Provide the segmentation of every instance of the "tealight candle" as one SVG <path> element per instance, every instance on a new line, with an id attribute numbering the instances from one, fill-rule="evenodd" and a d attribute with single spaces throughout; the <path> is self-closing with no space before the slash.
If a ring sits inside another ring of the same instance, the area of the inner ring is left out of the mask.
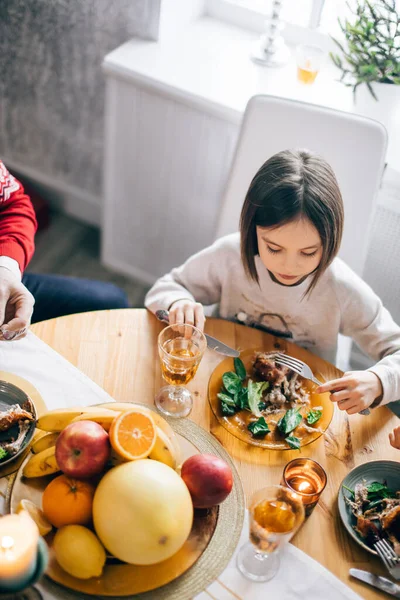
<path id="1" fill-rule="evenodd" d="M 20 591 L 28 586 L 35 572 L 37 559 L 39 532 L 37 526 L 27 513 L 24 511 L 19 514 L 7 515 L 0 518 L 0 592 Z"/>
<path id="2" fill-rule="evenodd" d="M 284 485 L 298 494 L 302 501 L 305 509 L 306 516 L 310 515 L 315 506 L 318 502 L 320 496 L 326 485 L 327 479 L 326 473 L 319 463 L 309 458 L 300 458 L 290 461 L 284 468 L 282 479 L 282 485 Z"/>

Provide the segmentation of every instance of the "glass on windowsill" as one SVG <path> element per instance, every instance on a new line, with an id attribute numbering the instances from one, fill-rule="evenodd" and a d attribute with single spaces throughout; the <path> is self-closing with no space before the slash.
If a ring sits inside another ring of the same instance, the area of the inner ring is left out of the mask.
<path id="1" fill-rule="evenodd" d="M 299 495 L 304 505 L 306 516 L 309 516 L 318 502 L 327 482 L 327 476 L 321 465 L 312 459 L 308 458 L 298 458 L 289 462 L 285 467 L 283 472 L 281 484 L 287 487 Z"/>
<path id="2" fill-rule="evenodd" d="M 159 411 L 168 416 L 179 418 L 188 416 L 192 410 L 193 402 L 191 393 L 185 386 L 195 375 L 207 345 L 205 335 L 198 329 L 191 325 L 171 325 L 160 332 L 158 339 L 158 348 L 161 364 L 161 368 L 163 377 L 169 385 L 161 388 L 155 398 L 155 403 Z"/>
<path id="3" fill-rule="evenodd" d="M 276 485 L 261 489 L 252 496 L 249 508 L 249 519 L 250 541 L 243 545 L 237 556 L 237 566 L 240 572 L 247 578 L 253 581 L 260 582 L 268 581 L 274 577 L 279 570 L 280 560 L 279 554 L 284 545 L 288 543 L 303 522 L 305 517 L 303 505 L 299 496 L 286 487 Z"/>
<path id="4" fill-rule="evenodd" d="M 320 70 L 323 54 L 323 50 L 317 46 L 307 45 L 301 45 L 296 48 L 297 71 L 297 77 L 300 82 L 304 84 L 312 84 L 315 80 Z"/>

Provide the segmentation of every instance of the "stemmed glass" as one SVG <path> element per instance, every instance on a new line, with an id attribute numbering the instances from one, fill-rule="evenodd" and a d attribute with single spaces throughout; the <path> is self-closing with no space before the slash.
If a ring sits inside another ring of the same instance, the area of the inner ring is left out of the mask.
<path id="1" fill-rule="evenodd" d="M 264 582 L 274 578 L 279 568 L 280 560 L 279 553 L 282 548 L 292 537 L 303 522 L 305 517 L 304 507 L 299 496 L 287 488 L 277 485 L 264 488 L 258 491 L 252 496 L 249 511 L 250 541 L 243 545 L 237 556 L 237 566 L 241 573 L 247 578 L 253 581 Z"/>
<path id="2" fill-rule="evenodd" d="M 192 411 L 193 401 L 191 393 L 185 386 L 195 375 L 207 345 L 205 335 L 198 329 L 191 325 L 174 325 L 166 327 L 158 336 L 158 349 L 161 363 L 162 375 L 169 385 L 161 388 L 155 398 L 155 403 L 159 411 L 168 416 L 177 417 L 186 417 Z"/>

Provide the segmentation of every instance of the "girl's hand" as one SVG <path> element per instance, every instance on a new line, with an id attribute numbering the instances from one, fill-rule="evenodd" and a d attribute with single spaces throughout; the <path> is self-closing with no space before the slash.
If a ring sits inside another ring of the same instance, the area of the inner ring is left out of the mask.
<path id="1" fill-rule="evenodd" d="M 393 432 L 389 433 L 389 439 L 391 446 L 395 448 L 400 450 L 400 426 L 398 426 L 394 428 Z"/>
<path id="2" fill-rule="evenodd" d="M 202 304 L 189 299 L 184 299 L 176 301 L 172 304 L 169 310 L 169 319 L 170 325 L 179 324 L 188 324 L 193 325 L 202 331 L 203 331 L 205 322 L 204 311 Z"/>
<path id="3" fill-rule="evenodd" d="M 316 391 L 318 393 L 331 392 L 330 397 L 332 401 L 337 402 L 339 410 L 344 410 L 349 414 L 355 414 L 369 407 L 375 400 L 383 394 L 383 390 L 381 382 L 377 375 L 370 371 L 353 371 L 345 373 L 342 378 L 330 381 L 318 387 Z"/>

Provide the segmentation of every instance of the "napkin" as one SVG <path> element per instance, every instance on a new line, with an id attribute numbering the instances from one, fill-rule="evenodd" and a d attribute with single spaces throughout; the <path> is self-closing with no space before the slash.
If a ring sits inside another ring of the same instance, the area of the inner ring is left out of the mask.
<path id="1" fill-rule="evenodd" d="M 248 539 L 248 521 L 246 516 L 239 544 L 228 566 L 215 582 L 203 592 L 196 596 L 195 600 L 263 600 L 274 597 L 290 600 L 299 600 L 305 598 L 309 600 L 360 600 L 360 597 L 323 567 L 303 552 L 289 543 L 282 553 L 280 569 L 274 579 L 266 583 L 253 583 L 244 578 L 236 568 L 236 555 L 238 550 Z M 28 380 L 37 388 L 49 410 L 68 406 L 87 405 L 114 401 L 106 392 L 31 332 L 25 338 L 14 342 L 0 343 L 0 370 L 15 374 Z M 36 585 L 44 600 L 75 600 L 84 596 L 55 585 L 50 579 L 44 578 Z M 7 478 L 1 478 L 0 483 L 0 516 L 5 510 L 4 500 L 7 486 Z"/>
<path id="2" fill-rule="evenodd" d="M 281 551 L 281 561 L 279 571 L 273 579 L 267 582 L 253 582 L 245 578 L 238 570 L 236 564 L 236 559 L 239 548 L 249 540 L 249 534 L 248 515 L 246 514 L 240 540 L 233 556 L 224 572 L 203 592 L 196 596 L 194 600 L 265 600 L 269 598 L 279 598 L 283 600 L 322 600 L 362 600 L 362 598 L 316 561 L 290 543 Z"/>

